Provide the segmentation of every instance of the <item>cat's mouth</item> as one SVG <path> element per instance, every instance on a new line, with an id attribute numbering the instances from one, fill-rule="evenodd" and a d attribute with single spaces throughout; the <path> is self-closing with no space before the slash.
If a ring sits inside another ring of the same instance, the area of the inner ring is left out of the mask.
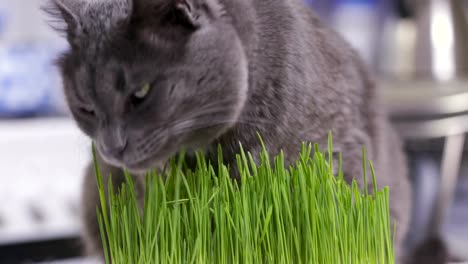
<path id="1" fill-rule="evenodd" d="M 163 164 L 165 163 L 161 161 L 156 161 L 155 162 L 155 158 L 147 158 L 138 161 L 128 162 L 124 162 L 123 167 L 124 167 L 129 171 L 135 173 L 141 174 L 143 173 L 147 173 L 149 170 L 157 168 Z M 160 160 L 161 159 L 156 159 L 156 160 Z"/>
<path id="2" fill-rule="evenodd" d="M 117 157 L 112 155 L 107 154 L 103 152 L 98 148 L 100 155 L 106 163 L 120 168 L 124 168 L 128 170 L 128 171 L 132 173 L 136 173 L 140 174 L 145 173 L 150 170 L 158 167 L 159 165 L 164 164 L 164 160 L 168 160 L 161 155 L 156 154 L 144 157 L 138 158 L 139 159 L 133 158 L 125 157 L 125 153 Z"/>
<path id="3" fill-rule="evenodd" d="M 145 156 L 137 159 L 127 160 L 126 161 L 125 156 L 122 161 L 122 167 L 126 168 L 129 172 L 142 174 L 147 172 L 153 169 L 161 168 L 169 159 L 173 151 L 168 151 L 167 149 L 163 152 L 157 151 L 151 155 Z"/>
<path id="4" fill-rule="evenodd" d="M 106 161 L 115 166 L 126 169 L 132 173 L 144 174 L 153 169 L 157 169 L 163 167 L 170 158 L 180 151 L 195 153 L 197 151 L 204 150 L 211 141 L 215 132 L 220 131 L 216 128 L 214 131 L 206 129 L 205 131 L 198 130 L 197 132 L 190 135 L 181 136 L 177 138 L 168 139 L 167 137 L 161 137 L 158 144 L 153 144 L 158 147 L 153 147 L 150 152 L 143 152 L 139 153 L 139 150 L 133 149 L 130 147 L 123 152 L 118 156 L 102 156 Z M 165 135 L 162 132 L 161 135 Z"/>

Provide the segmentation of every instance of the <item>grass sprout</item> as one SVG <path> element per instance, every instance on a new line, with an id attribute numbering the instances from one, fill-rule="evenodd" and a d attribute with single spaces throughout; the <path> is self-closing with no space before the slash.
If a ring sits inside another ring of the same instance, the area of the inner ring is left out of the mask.
<path id="1" fill-rule="evenodd" d="M 393 243 L 389 212 L 389 188 L 377 189 L 373 169 L 371 169 L 375 189 L 371 192 L 366 189 L 362 192 L 355 181 L 350 184 L 344 181 L 341 166 L 341 157 L 338 171 L 334 174 L 332 168 L 332 141 L 330 136 L 328 151 L 322 151 L 310 144 L 304 144 L 296 162 L 289 167 L 285 166 L 283 153 L 271 159 L 266 149 L 259 155 L 257 164 L 251 154 L 242 150 L 237 157 L 237 167 L 241 180 L 239 184 L 231 179 L 228 165 L 212 166 L 201 153 L 196 155 L 197 167 L 192 170 L 185 165 L 184 154 L 172 159 L 164 177 L 155 172 L 147 174 L 144 198 L 138 201 L 133 180 L 127 173 L 126 182 L 117 189 L 109 180 L 107 194 L 96 160 L 95 165 L 101 205 L 97 210 L 104 250 L 106 263 L 122 264 L 177 263 L 197 264 L 258 263 L 324 263 L 328 264 L 353 263 L 394 263 Z M 222 164 L 223 157 L 220 153 L 217 160 Z"/>

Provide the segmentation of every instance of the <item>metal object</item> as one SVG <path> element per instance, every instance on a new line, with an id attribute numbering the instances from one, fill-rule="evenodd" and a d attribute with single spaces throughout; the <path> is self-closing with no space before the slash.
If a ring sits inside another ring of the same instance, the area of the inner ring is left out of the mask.
<path id="1" fill-rule="evenodd" d="M 430 80 L 396 81 L 381 83 L 384 97 L 395 126 L 403 138 L 409 140 L 415 140 L 437 138 L 464 133 L 468 131 L 468 80 L 461 79 L 448 82 L 438 82 Z"/>
<path id="2" fill-rule="evenodd" d="M 435 216 L 429 227 L 433 234 L 437 235 L 441 233 L 441 228 L 451 206 L 453 201 L 453 194 L 455 191 L 461 161 L 463 152 L 463 147 L 465 139 L 465 134 L 460 134 L 456 135 L 447 136 L 444 148 L 441 172 L 443 177 L 440 183 L 439 194 L 438 193 L 439 198 L 435 205 Z"/>
<path id="3" fill-rule="evenodd" d="M 416 20 L 418 31 L 417 36 L 415 66 L 415 76 L 419 78 L 433 79 L 439 81 L 443 81 L 452 80 L 458 77 L 468 77 L 468 37 L 468 25 L 465 18 L 464 9 L 462 0 L 416 0 Z"/>
<path id="4" fill-rule="evenodd" d="M 439 138 L 444 138 L 445 142 L 441 164 L 440 181 L 434 178 L 434 174 L 416 175 L 416 178 L 439 182 L 438 190 L 434 190 L 436 194 L 431 217 L 425 228 L 419 228 L 427 231 L 425 236 L 436 235 L 441 235 L 443 223 L 447 217 L 448 210 L 452 203 L 465 141 L 465 136 L 468 131 L 468 23 L 465 16 L 462 0 L 411 0 L 416 13 L 416 41 L 414 49 L 414 63 L 411 68 L 412 74 L 410 79 L 386 82 L 384 84 L 385 99 L 396 128 L 405 140 L 410 141 Z M 419 236 L 422 234 L 413 234 Z"/>

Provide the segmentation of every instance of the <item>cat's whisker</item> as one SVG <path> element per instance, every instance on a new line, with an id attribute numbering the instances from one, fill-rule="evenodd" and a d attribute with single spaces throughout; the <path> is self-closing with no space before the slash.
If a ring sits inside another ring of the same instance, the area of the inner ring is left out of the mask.
<path id="1" fill-rule="evenodd" d="M 212 116 L 219 113 L 215 112 L 211 112 L 201 113 L 197 112 L 197 114 L 192 115 L 181 120 L 171 123 L 168 127 L 176 133 L 181 134 L 200 129 L 212 127 L 212 126 L 223 125 L 234 123 L 251 126 L 255 127 L 261 125 L 266 126 L 270 125 L 274 125 L 274 123 L 268 120 L 256 118 L 241 117 L 236 119 L 234 118 L 225 118 L 213 119 Z M 203 122 L 204 118 L 207 121 Z"/>
<path id="2" fill-rule="evenodd" d="M 238 122 L 238 120 L 231 120 L 225 119 L 227 120 L 217 120 L 219 121 L 214 120 L 210 120 L 207 122 L 202 123 L 198 122 L 197 123 L 192 125 L 182 126 L 176 127 L 176 129 L 174 129 L 174 134 L 178 135 L 192 132 L 198 130 L 212 127 L 222 125 L 224 125 L 235 122 L 245 124 L 245 125 L 258 126 L 258 123 L 252 122 Z"/>
<path id="3" fill-rule="evenodd" d="M 191 114 L 186 116 L 182 119 L 177 120 L 176 122 L 184 122 L 206 118 L 211 119 L 215 116 L 219 115 L 226 111 L 226 107 L 223 105 L 216 104 L 214 104 L 217 107 L 205 107 Z M 274 122 L 265 119 L 261 119 L 257 117 L 251 117 L 242 115 L 233 121 L 229 120 L 224 121 L 227 122 L 246 123 L 253 124 L 257 124 L 274 125 Z M 172 125 L 174 124 L 169 124 Z"/>

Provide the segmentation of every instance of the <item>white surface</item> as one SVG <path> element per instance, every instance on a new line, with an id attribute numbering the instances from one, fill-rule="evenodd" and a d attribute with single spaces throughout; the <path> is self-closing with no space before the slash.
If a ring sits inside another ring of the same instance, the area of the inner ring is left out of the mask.
<path id="1" fill-rule="evenodd" d="M 10 121 L 0 121 L 0 243 L 8 242 L 26 239 L 34 239 L 64 234 L 77 233 L 79 226 L 79 208 L 78 204 L 83 171 L 90 158 L 90 142 L 76 127 L 73 122 L 67 119 L 38 119 L 34 120 Z M 44 219 L 40 222 L 33 218 L 32 207 L 43 215 Z"/>

